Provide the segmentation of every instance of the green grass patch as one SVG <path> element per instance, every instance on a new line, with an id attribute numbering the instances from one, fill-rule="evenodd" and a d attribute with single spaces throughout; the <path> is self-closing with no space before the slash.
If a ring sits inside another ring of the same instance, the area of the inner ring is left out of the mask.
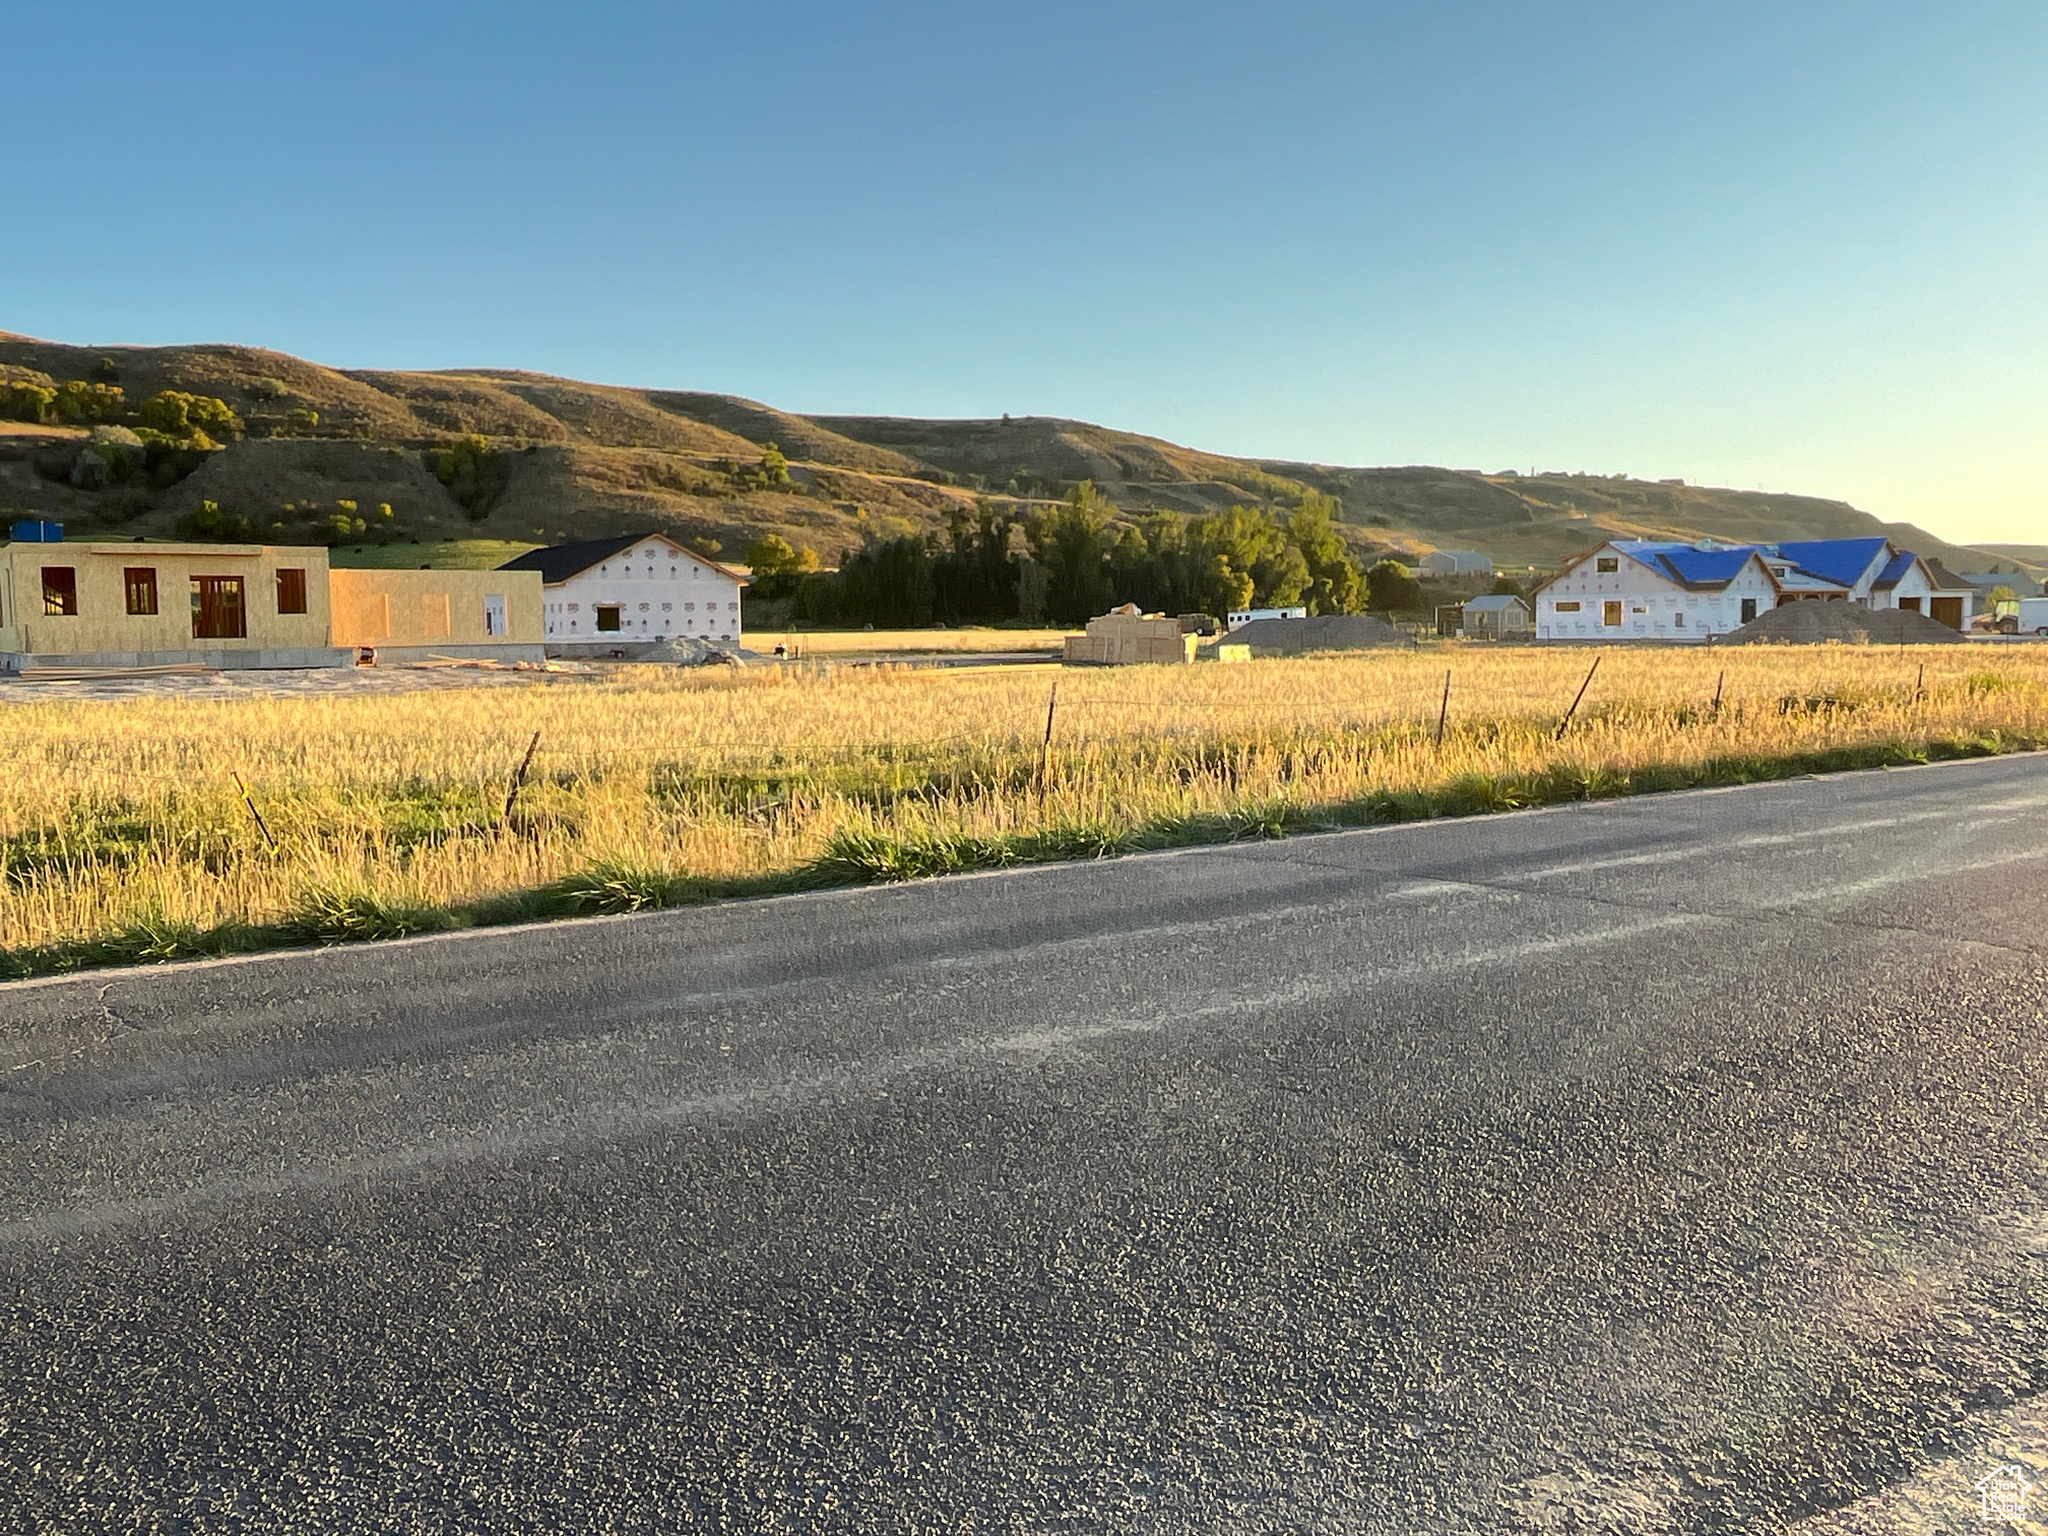
<path id="1" fill-rule="evenodd" d="M 330 553 L 330 567 L 338 569 L 416 569 L 424 565 L 437 569 L 494 569 L 519 555 L 539 546 L 536 542 L 486 539 L 433 540 L 413 542 L 372 543 L 336 546 Z"/>

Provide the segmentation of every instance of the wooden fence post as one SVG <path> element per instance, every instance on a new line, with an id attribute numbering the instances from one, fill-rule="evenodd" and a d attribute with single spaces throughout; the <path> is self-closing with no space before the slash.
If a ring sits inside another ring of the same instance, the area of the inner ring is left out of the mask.
<path id="1" fill-rule="evenodd" d="M 540 738 L 540 731 L 536 729 L 512 780 L 505 802 L 499 825 L 501 832 L 509 823 L 517 796 L 522 786 Z"/>
<path id="2" fill-rule="evenodd" d="M 278 846 L 254 802 L 250 791 L 239 770 L 231 770 L 242 800 L 270 848 L 275 851 Z"/>
<path id="3" fill-rule="evenodd" d="M 1597 653 L 1595 659 L 1565 715 L 1560 722 L 1553 739 L 1560 740 L 1571 722 L 1596 673 L 1602 658 Z"/>
<path id="4" fill-rule="evenodd" d="M 1044 799 L 1049 787 L 1049 757 L 1054 725 L 1057 697 L 1057 679 L 1054 679 L 1050 692 L 1038 774 L 1040 797 Z"/>

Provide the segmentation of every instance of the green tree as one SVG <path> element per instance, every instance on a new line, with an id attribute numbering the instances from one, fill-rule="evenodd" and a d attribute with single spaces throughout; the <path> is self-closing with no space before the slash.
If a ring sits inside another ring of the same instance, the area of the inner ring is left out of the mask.
<path id="1" fill-rule="evenodd" d="M 1083 480 L 1056 511 L 1031 517 L 1025 531 L 1034 558 L 1046 575 L 1046 614 L 1055 623 L 1078 624 L 1107 610 L 1113 593 L 1106 563 L 1107 543 L 1104 532 L 1114 508 L 1098 498 L 1092 482 Z"/>
<path id="2" fill-rule="evenodd" d="M 837 584 L 837 603 L 844 619 L 886 627 L 921 627 L 931 623 L 935 595 L 930 554 L 921 538 L 913 535 L 872 540 L 840 567 Z"/>
<path id="3" fill-rule="evenodd" d="M 1367 592 L 1363 572 L 1349 554 L 1333 525 L 1338 508 L 1335 500 L 1309 490 L 1287 523 L 1289 537 L 1304 558 L 1309 578 L 1304 596 L 1311 614 L 1344 614 L 1360 612 Z"/>
<path id="4" fill-rule="evenodd" d="M 1301 550 L 1290 543 L 1284 530 L 1262 510 L 1235 505 L 1227 511 L 1193 521 L 1183 534 L 1191 561 L 1199 572 L 1198 593 L 1204 611 L 1217 616 L 1249 606 L 1287 606 L 1297 602 L 1310 581 L 1310 570 Z"/>
<path id="5" fill-rule="evenodd" d="M 954 624 L 973 619 L 1006 619 L 1016 614 L 1018 565 L 1012 550 L 1013 522 L 985 498 L 978 499 L 973 514 L 955 506 L 947 515 L 948 545 L 933 560 L 936 616 Z"/>
<path id="6" fill-rule="evenodd" d="M 786 457 L 772 441 L 765 445 L 761 467 L 762 473 L 769 488 L 782 489 L 790 488 L 792 482 Z"/>
<path id="7" fill-rule="evenodd" d="M 1490 589 L 1491 595 L 1510 595 L 1519 596 L 1523 595 L 1521 586 L 1512 578 L 1503 575 L 1496 578 Z"/>
<path id="8" fill-rule="evenodd" d="M 792 594 L 803 576 L 819 569 L 819 559 L 816 551 L 808 547 L 798 548 L 779 535 L 769 534 L 751 544 L 747 551 L 747 563 L 754 574 L 747 596 L 757 599 L 775 600 Z"/>
<path id="9" fill-rule="evenodd" d="M 490 449 L 485 438 L 469 434 L 448 448 L 429 455 L 434 474 L 474 521 L 486 517 L 509 475 L 502 455 Z"/>
<path id="10" fill-rule="evenodd" d="M 1375 564 L 1367 574 L 1369 608 L 1375 612 L 1414 612 L 1422 606 L 1422 589 L 1406 566 L 1392 559 L 1383 559 Z"/>

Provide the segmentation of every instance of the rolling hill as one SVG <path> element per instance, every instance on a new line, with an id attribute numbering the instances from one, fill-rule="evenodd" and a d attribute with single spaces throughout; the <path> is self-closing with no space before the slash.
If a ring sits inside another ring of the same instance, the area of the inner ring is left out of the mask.
<path id="1" fill-rule="evenodd" d="M 186 527 L 205 501 L 261 537 L 319 537 L 357 546 L 476 538 L 533 542 L 659 527 L 735 558 L 767 531 L 817 548 L 829 564 L 872 533 L 940 529 L 948 512 L 985 496 L 1014 512 L 1049 503 L 1086 478 L 1123 511 L 1211 512 L 1235 503 L 1285 509 L 1309 489 L 1341 499 L 1344 533 L 1361 555 L 1480 548 L 1504 565 L 1545 567 L 1608 536 L 1811 538 L 1880 533 L 1955 566 L 1982 568 L 1990 557 L 1836 501 L 1578 474 L 1484 473 L 1423 466 L 1360 468 L 1228 457 L 1087 423 L 1048 418 L 941 420 L 794 414 L 728 395 L 601 385 L 511 370 L 336 370 L 280 353 L 240 346 L 76 347 L 0 332 L 0 383 L 114 382 L 127 413 L 161 390 L 223 399 L 243 423 L 214 451 L 104 485 L 75 472 L 87 427 L 14 424 L 0 436 L 0 513 L 53 516 L 84 530 L 151 536 Z M 471 474 L 450 477 L 446 451 L 464 438 L 482 440 Z M 788 459 L 786 484 L 761 468 L 770 443 Z M 332 522 L 347 503 L 365 526 L 343 535 Z"/>

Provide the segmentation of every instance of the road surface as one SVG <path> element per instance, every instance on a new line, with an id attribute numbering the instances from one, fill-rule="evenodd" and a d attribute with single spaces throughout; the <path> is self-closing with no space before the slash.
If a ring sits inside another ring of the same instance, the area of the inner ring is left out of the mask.
<path id="1" fill-rule="evenodd" d="M 2048 1374 L 2048 755 L 1660 797 L 667 913 L 0 987 L 0 1529 L 218 1531 L 1702 1531 L 1782 1529 L 1938 1467 L 1971 1469 Z"/>

